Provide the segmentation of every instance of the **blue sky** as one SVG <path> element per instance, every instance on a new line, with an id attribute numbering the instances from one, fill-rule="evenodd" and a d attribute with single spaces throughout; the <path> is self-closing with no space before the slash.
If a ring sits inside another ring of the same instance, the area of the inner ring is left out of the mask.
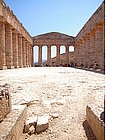
<path id="1" fill-rule="evenodd" d="M 41 34 L 51 32 L 58 32 L 74 36 L 76 36 L 80 30 L 92 15 L 101 4 L 103 0 L 52 0 L 4 0 L 7 6 L 9 6 L 18 19 L 23 25 L 30 34 L 31 36 L 35 36 Z M 46 51 L 43 47 L 43 59 L 46 59 Z M 35 50 L 35 60 L 36 62 L 38 58 L 37 55 L 37 47 Z M 55 55 L 54 47 L 52 47 L 52 57 L 56 56 Z M 65 52 L 64 51 L 64 47 L 61 48 L 61 53 Z"/>

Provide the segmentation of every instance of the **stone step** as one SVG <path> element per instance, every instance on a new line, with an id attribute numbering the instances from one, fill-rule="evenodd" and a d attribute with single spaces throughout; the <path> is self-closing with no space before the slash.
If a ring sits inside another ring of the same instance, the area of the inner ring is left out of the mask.
<path id="1" fill-rule="evenodd" d="M 27 107 L 24 105 L 13 105 L 12 108 L 12 110 L 0 124 L 0 140 L 19 140 L 21 136 L 23 133 L 24 124 L 27 116 Z"/>

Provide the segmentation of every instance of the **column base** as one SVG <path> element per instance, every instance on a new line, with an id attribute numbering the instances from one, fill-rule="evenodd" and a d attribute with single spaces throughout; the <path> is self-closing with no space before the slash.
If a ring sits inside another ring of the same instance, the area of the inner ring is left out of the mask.
<path id="1" fill-rule="evenodd" d="M 14 68 L 19 68 L 19 66 L 14 66 Z"/>
<path id="2" fill-rule="evenodd" d="M 18 66 L 21 68 L 23 68 L 23 64 L 22 66 Z"/>
<path id="3" fill-rule="evenodd" d="M 6 70 L 7 68 L 7 66 L 0 66 L 0 70 Z"/>
<path id="4" fill-rule="evenodd" d="M 14 66 L 7 66 L 7 69 L 14 69 Z"/>

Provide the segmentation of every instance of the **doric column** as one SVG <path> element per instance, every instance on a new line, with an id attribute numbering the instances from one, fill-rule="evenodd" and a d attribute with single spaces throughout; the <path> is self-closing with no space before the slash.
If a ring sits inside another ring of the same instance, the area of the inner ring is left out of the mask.
<path id="1" fill-rule="evenodd" d="M 28 47 L 28 62 L 30 68 L 31 66 L 31 44 L 29 42 Z"/>
<path id="2" fill-rule="evenodd" d="M 76 44 L 74 47 L 74 63 L 77 64 L 77 53 L 78 49 Z"/>
<path id="3" fill-rule="evenodd" d="M 12 37 L 12 27 L 10 25 L 6 25 L 6 30 L 5 28 L 6 33 L 5 38 L 6 36 L 5 40 L 6 50 L 6 62 L 7 68 L 11 69 L 14 68 L 13 63 L 13 52 Z"/>
<path id="4" fill-rule="evenodd" d="M 90 45 L 90 40 L 89 36 L 87 37 L 86 37 L 84 49 L 84 61 L 85 59 L 84 63 L 84 67 L 88 68 L 89 66 L 89 59 Z"/>
<path id="5" fill-rule="evenodd" d="M 66 48 L 66 64 L 70 63 L 69 62 L 69 46 L 65 46 Z"/>
<path id="6" fill-rule="evenodd" d="M 0 69 L 7 69 L 6 63 L 6 59 L 5 48 L 5 23 L 1 21 L 0 22 Z"/>
<path id="7" fill-rule="evenodd" d="M 40 45 L 37 47 L 39 48 L 38 51 L 38 62 L 39 66 L 43 67 L 42 66 L 42 46 Z"/>
<path id="8" fill-rule="evenodd" d="M 47 62 L 48 66 L 51 66 L 51 46 L 49 44 L 47 47 Z"/>
<path id="9" fill-rule="evenodd" d="M 95 53 L 96 58 L 96 62 L 97 62 L 99 68 L 103 68 L 104 66 L 104 52 L 103 54 L 104 50 L 104 43 L 103 39 L 104 41 L 103 36 L 103 27 L 104 26 L 100 25 L 98 26 L 97 27 L 95 33 L 95 47 L 96 55 Z"/>
<path id="10" fill-rule="evenodd" d="M 92 31 L 90 34 L 90 47 L 89 58 L 90 58 L 89 62 L 89 66 L 93 68 L 95 61 L 96 61 L 95 56 L 95 31 Z"/>
<path id="11" fill-rule="evenodd" d="M 56 65 L 59 66 L 60 64 L 60 46 L 59 45 L 55 47 L 57 47 L 57 52 L 56 61 Z"/>
<path id="12" fill-rule="evenodd" d="M 26 42 L 26 48 L 25 46 L 26 50 L 26 67 L 29 67 L 29 57 L 28 52 L 29 54 L 28 45 L 29 45 L 27 41 Z"/>
<path id="13" fill-rule="evenodd" d="M 22 35 L 19 34 L 18 37 L 18 55 L 19 67 L 22 68 L 23 66 L 23 60 L 21 59 L 23 59 L 22 55 L 23 51 L 22 53 L 23 46 L 22 45 Z"/>
<path id="14" fill-rule="evenodd" d="M 80 43 L 77 43 L 75 48 L 76 60 L 76 65 L 79 66 L 80 64 Z"/>
<path id="15" fill-rule="evenodd" d="M 33 68 L 34 64 L 34 46 L 31 45 L 31 65 Z"/>
<path id="16" fill-rule="evenodd" d="M 81 40 L 79 48 L 79 63 L 81 67 L 83 67 L 84 59 L 84 50 L 83 52 L 84 46 L 84 40 Z"/>
<path id="17" fill-rule="evenodd" d="M 15 68 L 19 68 L 18 61 L 18 32 L 15 30 L 13 30 L 12 39 L 13 37 L 13 63 Z"/>
<path id="18" fill-rule="evenodd" d="M 26 67 L 26 47 L 25 43 L 26 45 L 26 41 L 23 37 L 22 46 L 23 44 L 23 51 L 22 55 L 23 61 L 23 66 Z"/>

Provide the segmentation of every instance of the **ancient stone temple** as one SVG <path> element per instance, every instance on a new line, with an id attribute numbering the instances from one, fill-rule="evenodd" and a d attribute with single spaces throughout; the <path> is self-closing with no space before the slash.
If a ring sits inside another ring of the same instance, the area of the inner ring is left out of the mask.
<path id="1" fill-rule="evenodd" d="M 30 67 L 33 63 L 33 41 L 31 36 L 30 35 L 22 25 L 10 9 L 5 4 L 3 1 L 0 1 L 0 69 L 5 69 L 9 68 L 9 69 L 13 68 L 26 67 Z"/>
<path id="2" fill-rule="evenodd" d="M 99 68 L 104 70 L 105 68 L 105 37 L 105 2 L 103 2 L 99 8 L 93 14 L 83 27 L 75 37 L 60 33 L 56 32 L 53 32 L 35 36 L 36 37 L 31 37 L 27 30 L 25 29 L 10 9 L 5 4 L 3 1 L 0 1 L 0 69 L 7 69 L 16 68 L 29 67 L 33 66 L 33 52 L 34 46 L 38 46 L 39 47 L 38 51 L 38 62 L 41 67 L 42 65 L 42 48 L 43 46 L 47 46 L 47 62 L 50 67 L 51 65 L 51 46 L 56 46 L 57 50 L 56 61 L 56 65 L 59 66 L 60 64 L 60 47 L 61 45 L 65 46 L 66 50 L 65 61 L 67 65 L 69 62 L 69 46 L 73 46 L 74 48 L 74 62 L 77 66 L 81 66 L 88 68 L 93 67 L 95 63 L 97 63 Z"/>

